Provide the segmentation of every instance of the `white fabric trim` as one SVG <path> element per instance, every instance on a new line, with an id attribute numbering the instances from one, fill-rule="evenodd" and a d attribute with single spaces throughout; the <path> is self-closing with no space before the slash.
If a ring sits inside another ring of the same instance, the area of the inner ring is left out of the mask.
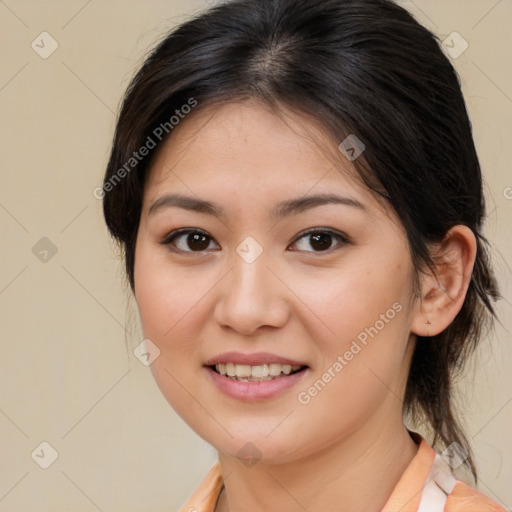
<path id="1" fill-rule="evenodd" d="M 427 478 L 423 491 L 419 507 L 417 512 L 443 512 L 444 510 L 448 495 L 452 492 L 457 480 L 453 475 L 449 466 L 437 452 L 432 468 Z"/>

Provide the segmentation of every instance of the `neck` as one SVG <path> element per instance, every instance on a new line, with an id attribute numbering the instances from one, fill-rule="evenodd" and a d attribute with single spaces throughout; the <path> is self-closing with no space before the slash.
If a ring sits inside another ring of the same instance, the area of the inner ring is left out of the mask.
<path id="1" fill-rule="evenodd" d="M 401 419 L 393 424 L 389 420 L 361 428 L 332 445 L 305 458 L 278 465 L 260 461 L 253 467 L 246 467 L 238 460 L 219 452 L 219 458 L 222 474 L 227 476 L 215 512 L 241 512 L 247 510 L 255 512 L 276 512 L 280 511 L 301 512 L 305 510 L 349 510 L 353 512 L 380 512 L 384 506 L 403 473 L 416 454 L 418 447 L 408 433 Z"/>

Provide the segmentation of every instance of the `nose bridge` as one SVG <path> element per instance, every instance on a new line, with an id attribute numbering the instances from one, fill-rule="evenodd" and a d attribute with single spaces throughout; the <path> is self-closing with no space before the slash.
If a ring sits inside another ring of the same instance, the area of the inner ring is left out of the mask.
<path id="1" fill-rule="evenodd" d="M 261 325 L 270 325 L 277 326 L 282 324 L 286 317 L 286 305 L 282 294 L 286 288 L 276 282 L 277 278 L 267 266 L 272 266 L 269 256 L 270 252 L 265 250 L 253 237 L 247 237 L 237 248 L 232 260 L 232 270 L 222 289 L 220 302 L 217 306 L 217 321 L 222 324 L 244 333 L 251 333 Z"/>
<path id="2" fill-rule="evenodd" d="M 249 301 L 254 303 L 248 307 L 260 307 L 258 303 L 264 304 L 268 298 L 267 293 L 271 291 L 269 288 L 269 274 L 272 275 L 267 266 L 269 263 L 268 252 L 252 237 L 248 237 L 238 245 L 236 249 L 236 253 L 233 258 L 233 272 L 229 293 L 236 299 L 238 304 L 242 301 Z"/>

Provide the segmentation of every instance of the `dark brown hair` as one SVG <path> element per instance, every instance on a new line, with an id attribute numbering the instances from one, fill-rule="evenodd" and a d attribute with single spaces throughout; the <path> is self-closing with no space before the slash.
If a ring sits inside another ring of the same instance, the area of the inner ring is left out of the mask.
<path id="1" fill-rule="evenodd" d="M 129 85 L 119 115 L 111 153 L 104 180 L 103 207 L 107 227 L 123 248 L 128 281 L 134 291 L 134 256 L 145 181 L 151 157 L 134 159 L 134 154 L 151 141 L 160 144 L 176 125 L 171 116 L 183 118 L 183 106 L 196 101 L 195 111 L 217 102 L 256 98 L 275 106 L 284 106 L 320 122 L 340 142 L 353 133 L 367 146 L 363 154 L 352 163 L 363 182 L 396 211 L 405 227 L 416 272 L 416 288 L 420 271 L 435 266 L 427 246 L 441 240 L 450 228 L 461 223 L 471 229 L 477 238 L 477 256 L 469 288 L 462 308 L 450 326 L 440 334 L 427 338 L 418 337 L 405 392 L 404 411 L 417 421 L 426 421 L 434 433 L 433 442 L 458 443 L 469 453 L 466 463 L 476 478 L 471 449 L 455 415 L 452 396 L 453 380 L 482 337 L 484 326 L 495 314 L 491 301 L 500 297 L 488 258 L 487 243 L 481 232 L 485 211 L 481 172 L 458 75 L 441 49 L 437 38 L 404 9 L 389 0 L 233 0 L 217 5 L 178 26 L 155 47 Z"/>

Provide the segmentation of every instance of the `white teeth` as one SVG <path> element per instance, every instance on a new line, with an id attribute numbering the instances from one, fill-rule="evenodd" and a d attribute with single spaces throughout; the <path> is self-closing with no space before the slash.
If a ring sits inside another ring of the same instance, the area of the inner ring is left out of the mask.
<path id="1" fill-rule="evenodd" d="M 272 376 L 277 376 L 281 373 L 281 369 L 282 365 L 278 364 L 270 364 L 269 367 L 269 374 Z"/>
<path id="2" fill-rule="evenodd" d="M 216 371 L 222 375 L 234 378 L 238 380 L 252 381 L 257 380 L 270 380 L 283 374 L 288 375 L 293 371 L 299 370 L 302 366 L 283 365 L 276 363 L 266 364 L 254 366 L 244 364 L 224 363 L 215 364 Z"/>
<path id="3" fill-rule="evenodd" d="M 250 365 L 236 364 L 235 367 L 235 375 L 239 377 L 250 377 L 251 375 L 251 367 Z"/>
<path id="4" fill-rule="evenodd" d="M 282 370 L 285 374 L 289 375 L 290 374 L 292 370 L 292 366 L 290 365 L 282 365 Z"/>
<path id="5" fill-rule="evenodd" d="M 257 378 L 263 377 L 267 377 L 269 374 L 269 368 L 267 364 L 263 364 L 265 365 L 252 366 L 251 369 L 253 378 L 254 377 L 259 377 Z M 240 375 L 236 374 L 238 375 L 236 376 L 242 376 Z"/>

